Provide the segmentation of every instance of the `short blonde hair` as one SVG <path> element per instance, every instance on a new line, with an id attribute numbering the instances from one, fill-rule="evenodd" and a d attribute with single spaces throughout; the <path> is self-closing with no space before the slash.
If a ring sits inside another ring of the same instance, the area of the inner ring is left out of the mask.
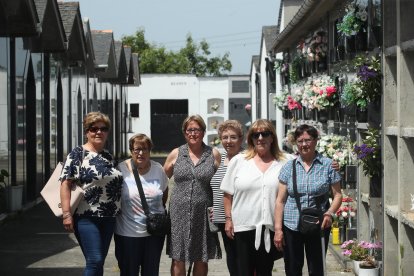
<path id="1" fill-rule="evenodd" d="M 280 150 L 276 133 L 275 128 L 272 123 L 271 121 L 264 119 L 257 119 L 251 126 L 247 134 L 247 142 L 248 146 L 246 152 L 246 158 L 249 159 L 253 158 L 256 155 L 254 142 L 253 141 L 253 136 L 252 138 L 253 133 L 260 131 L 267 131 L 271 132 L 271 135 L 273 139 L 270 150 L 272 155 L 276 160 L 280 160 L 285 158 L 284 153 Z"/>
<path id="2" fill-rule="evenodd" d="M 83 120 L 83 125 L 84 133 L 86 133 L 90 128 L 94 124 L 98 122 L 102 122 L 104 123 L 106 127 L 111 128 L 111 122 L 108 116 L 107 115 L 100 112 L 88 112 L 90 113 L 86 114 Z"/>
<path id="3" fill-rule="evenodd" d="M 129 140 L 129 148 L 131 152 L 132 152 L 134 145 L 136 142 L 139 143 L 146 144 L 149 150 L 150 151 L 151 151 L 153 147 L 153 143 L 152 141 L 147 135 L 139 133 L 132 136 Z"/>
<path id="4" fill-rule="evenodd" d="M 239 136 L 239 137 L 243 137 L 244 133 L 243 128 L 240 122 L 236 120 L 227 120 L 225 121 L 219 125 L 218 130 L 218 134 L 221 140 L 222 133 L 227 130 L 230 129 L 235 131 Z"/>
<path id="5" fill-rule="evenodd" d="M 193 121 L 195 121 L 200 127 L 203 131 L 204 133 L 206 129 L 206 125 L 203 119 L 200 115 L 196 114 L 197 115 L 192 115 L 187 117 L 183 122 L 182 127 L 182 131 L 184 134 L 186 130 L 189 123 Z"/>

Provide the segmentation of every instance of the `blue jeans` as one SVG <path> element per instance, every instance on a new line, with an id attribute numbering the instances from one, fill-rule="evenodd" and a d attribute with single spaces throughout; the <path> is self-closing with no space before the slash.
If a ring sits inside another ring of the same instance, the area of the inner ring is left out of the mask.
<path id="1" fill-rule="evenodd" d="M 135 276 L 139 275 L 144 276 L 159 276 L 159 267 L 162 249 L 164 244 L 164 237 L 158 236 L 136 237 L 128 237 L 115 234 L 114 236 L 115 246 L 115 253 L 121 273 L 119 274 L 122 276 Z M 141 269 L 141 273 L 139 273 Z"/>
<path id="2" fill-rule="evenodd" d="M 115 222 L 115 217 L 84 217 L 74 216 L 74 225 L 75 235 L 79 243 L 86 261 L 86 266 L 83 275 L 86 276 L 102 276 L 104 263 L 106 258 L 114 230 Z"/>

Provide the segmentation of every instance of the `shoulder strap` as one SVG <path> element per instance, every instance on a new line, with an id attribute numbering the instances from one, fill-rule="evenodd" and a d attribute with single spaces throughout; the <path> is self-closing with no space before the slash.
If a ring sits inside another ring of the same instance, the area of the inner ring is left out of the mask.
<path id="1" fill-rule="evenodd" d="M 297 189 L 296 169 L 296 164 L 297 160 L 295 158 L 292 163 L 293 163 L 292 174 L 293 187 L 296 203 L 299 211 L 301 210 L 301 206 L 299 197 Z"/>
<path id="2" fill-rule="evenodd" d="M 143 189 L 142 184 L 140 180 L 138 171 L 135 165 L 135 162 L 131 159 L 130 164 L 131 162 L 131 167 L 133 172 L 137 187 L 140 195 L 141 201 L 145 214 L 148 216 L 149 212 L 149 208 L 147 203 Z"/>

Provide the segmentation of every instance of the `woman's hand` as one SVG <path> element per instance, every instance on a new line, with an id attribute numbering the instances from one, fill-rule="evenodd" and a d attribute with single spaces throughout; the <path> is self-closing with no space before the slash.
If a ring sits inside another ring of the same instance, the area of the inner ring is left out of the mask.
<path id="1" fill-rule="evenodd" d="M 63 225 L 66 231 L 70 232 L 74 232 L 73 223 L 73 218 L 70 212 L 64 212 L 62 216 L 63 220 Z"/>
<path id="2" fill-rule="evenodd" d="M 333 160 L 332 164 L 332 168 L 336 171 L 339 172 L 340 170 L 340 166 L 338 162 L 334 160 Z"/>
<path id="3" fill-rule="evenodd" d="M 321 225 L 321 229 L 326 229 L 330 227 L 331 227 L 332 223 L 332 218 L 331 214 L 327 213 L 326 212 L 323 216 L 323 220 Z"/>
<path id="4" fill-rule="evenodd" d="M 231 219 L 226 219 L 225 227 L 225 231 L 228 238 L 233 240 L 234 238 L 234 232 L 233 223 Z"/>
<path id="5" fill-rule="evenodd" d="M 275 246 L 278 251 L 283 251 L 283 248 L 285 244 L 284 241 L 283 232 L 280 228 L 279 230 L 275 230 L 274 241 Z"/>

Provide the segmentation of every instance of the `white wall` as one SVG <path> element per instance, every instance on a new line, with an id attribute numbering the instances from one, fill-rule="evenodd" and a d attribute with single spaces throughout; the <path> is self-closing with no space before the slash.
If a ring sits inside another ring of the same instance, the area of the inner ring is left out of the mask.
<path id="1" fill-rule="evenodd" d="M 139 118 L 132 118 L 131 124 L 132 133 L 127 137 L 129 138 L 135 133 L 141 132 L 150 135 L 151 133 L 151 117 L 150 102 L 154 99 L 169 99 L 173 100 L 182 99 L 188 99 L 188 111 L 189 115 L 200 114 L 207 124 L 210 117 L 220 117 L 224 120 L 228 118 L 228 109 L 229 81 L 227 77 L 219 78 L 198 78 L 193 75 L 145 74 L 141 76 L 141 85 L 137 87 L 128 87 L 128 104 L 139 103 Z M 214 114 L 210 108 L 211 102 L 219 101 L 221 106 L 217 114 Z M 215 131 L 207 131 L 205 138 L 205 143 L 208 143 L 208 136 Z"/>

